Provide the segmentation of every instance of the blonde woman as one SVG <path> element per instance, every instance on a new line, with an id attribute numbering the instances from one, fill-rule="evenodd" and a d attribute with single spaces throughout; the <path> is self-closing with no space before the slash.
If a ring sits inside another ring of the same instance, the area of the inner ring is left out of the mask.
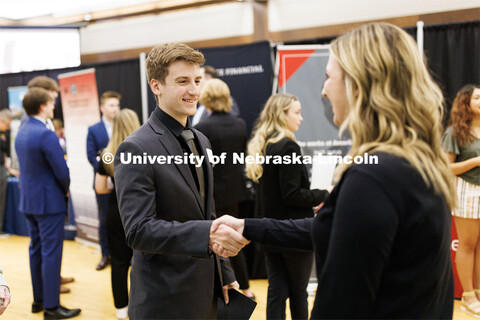
<path id="1" fill-rule="evenodd" d="M 231 226 L 251 240 L 315 250 L 318 286 L 311 318 L 337 319 L 341 318 L 412 319 L 451 319 L 453 311 L 453 280 L 450 256 L 450 208 L 454 208 L 456 200 L 451 171 L 446 157 L 441 148 L 442 93 L 430 76 L 413 40 L 406 32 L 395 26 L 383 23 L 373 23 L 361 27 L 332 41 L 323 93 L 332 103 L 335 124 L 341 125 L 341 130 L 348 129 L 353 139 L 349 156 L 368 154 L 377 157 L 377 164 L 342 164 L 337 168 L 336 175 L 338 183 L 315 218 L 285 221 L 269 219 L 257 220 L 241 220 L 222 216 L 215 226 L 223 223 Z"/>
<path id="2" fill-rule="evenodd" d="M 127 318 L 128 310 L 128 272 L 133 253 L 131 248 L 127 246 L 124 231 L 119 212 L 114 184 L 113 173 L 113 161 L 104 161 L 114 156 L 121 142 L 133 132 L 140 127 L 139 119 L 136 113 L 129 109 L 123 109 L 115 115 L 113 122 L 113 127 L 112 136 L 106 148 L 102 151 L 102 155 L 95 178 L 95 189 L 98 194 L 111 194 L 109 204 L 106 223 L 108 243 L 110 249 L 111 259 L 111 281 L 114 303 L 117 310 L 116 315 L 118 319 L 123 319 Z M 110 178 L 113 184 L 109 183 Z"/>
<path id="3" fill-rule="evenodd" d="M 226 155 L 224 163 L 213 167 L 214 183 L 214 197 L 217 216 L 228 214 L 239 217 L 239 204 L 247 198 L 244 175 L 244 166 L 239 163 L 233 163 L 233 155 L 245 152 L 248 135 L 245 120 L 231 113 L 233 103 L 228 85 L 220 79 L 214 78 L 208 81 L 201 90 L 199 101 L 206 109 L 211 114 L 194 127 L 201 132 L 209 139 L 213 154 L 217 156 Z M 229 259 L 242 293 L 255 301 L 255 296 L 250 288 L 247 263 L 244 255 L 241 251 L 238 255 Z"/>
<path id="4" fill-rule="evenodd" d="M 256 198 L 256 216 L 280 219 L 296 219 L 308 217 L 313 217 L 313 207 L 317 206 L 325 200 L 329 191 L 316 189 L 310 191 L 310 183 L 306 167 L 302 164 L 274 164 L 246 163 L 248 177 L 258 183 Z M 309 251 L 283 248 L 276 246 L 264 245 L 266 267 L 268 278 L 267 319 L 285 319 L 286 301 L 289 297 L 291 315 L 292 319 L 308 319 L 307 287 L 313 264 L 313 253 Z M 248 145 L 248 154 L 254 156 L 258 154 L 264 156 L 290 156 L 301 155 L 301 149 L 295 141 L 294 132 L 298 130 L 302 120 L 300 101 L 295 96 L 287 94 L 275 94 L 269 98 L 259 117 L 254 134 Z"/>
<path id="5" fill-rule="evenodd" d="M 459 245 L 456 257 L 456 264 L 458 275 L 464 291 L 462 298 L 462 310 L 471 315 L 480 318 L 480 209 L 479 205 L 480 195 L 480 86 L 467 85 L 459 90 L 453 103 L 450 120 L 450 126 L 443 135 L 443 147 L 447 154 L 451 169 L 456 176 L 456 186 L 459 204 L 453 211 L 457 233 L 459 238 Z"/>

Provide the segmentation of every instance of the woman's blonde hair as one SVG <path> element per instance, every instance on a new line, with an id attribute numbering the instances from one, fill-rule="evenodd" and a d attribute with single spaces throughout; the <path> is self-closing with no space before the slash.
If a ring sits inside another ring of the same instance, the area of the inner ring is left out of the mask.
<path id="1" fill-rule="evenodd" d="M 219 79 L 214 78 L 209 80 L 202 89 L 199 100 L 199 102 L 203 105 L 209 110 L 216 112 L 220 112 L 227 113 L 231 111 L 232 107 L 232 100 L 230 96 L 230 91 L 228 86 L 226 83 Z"/>
<path id="2" fill-rule="evenodd" d="M 125 108 L 119 111 L 114 118 L 113 123 L 113 129 L 111 138 L 108 144 L 104 150 L 103 150 L 102 154 L 109 153 L 115 155 L 119 145 L 133 132 L 140 127 L 140 123 L 138 117 L 136 113 L 130 109 Z M 107 173 L 111 176 L 113 176 L 114 170 L 113 162 L 109 164 L 104 163 Z"/>
<path id="3" fill-rule="evenodd" d="M 352 156 L 381 151 L 404 157 L 419 172 L 426 183 L 444 196 L 450 208 L 454 208 L 456 199 L 452 173 L 445 155 L 441 148 L 443 105 L 443 97 L 441 91 L 432 79 L 418 51 L 415 41 L 403 30 L 393 25 L 384 23 L 372 23 L 361 27 L 334 40 L 331 45 L 331 51 L 343 70 L 347 97 L 349 104 L 348 114 L 340 129 L 341 133 L 347 128 L 352 137 L 353 144 L 348 154 Z M 337 168 L 336 177 L 338 181 L 349 165 L 344 163 Z"/>
<path id="4" fill-rule="evenodd" d="M 286 137 L 287 137 L 295 141 L 295 135 L 287 128 L 287 114 L 294 101 L 298 101 L 298 98 L 289 94 L 278 93 L 271 96 L 268 100 L 257 121 L 252 138 L 249 142 L 247 148 L 248 155 L 254 156 L 257 154 L 264 156 L 265 154 L 267 145 L 275 143 Z M 246 166 L 247 176 L 255 182 L 258 182 L 263 173 L 263 168 L 261 164 L 255 162 L 251 164 L 247 162 Z"/>

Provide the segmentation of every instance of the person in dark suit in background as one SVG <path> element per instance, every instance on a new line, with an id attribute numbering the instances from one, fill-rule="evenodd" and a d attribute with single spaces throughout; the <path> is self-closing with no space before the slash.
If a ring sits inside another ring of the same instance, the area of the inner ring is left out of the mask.
<path id="1" fill-rule="evenodd" d="M 94 178 L 97 169 L 98 163 L 97 157 L 100 150 L 104 149 L 107 145 L 112 134 L 113 123 L 113 119 L 120 109 L 120 102 L 121 96 L 118 92 L 112 91 L 105 91 L 100 98 L 100 111 L 102 116 L 102 120 L 88 128 L 87 143 L 87 154 L 88 160 L 92 166 L 94 171 Z M 96 193 L 96 197 L 98 209 L 99 226 L 98 231 L 102 257 L 95 270 L 102 270 L 110 264 L 110 254 L 108 246 L 108 242 L 106 226 L 106 222 L 109 204 L 109 194 L 100 194 Z"/>
<path id="2" fill-rule="evenodd" d="M 211 79 L 203 88 L 201 92 L 199 102 L 207 108 L 210 116 L 195 126 L 195 128 L 204 134 L 210 141 L 212 148 L 212 153 L 217 156 L 226 155 L 225 161 L 214 166 L 213 170 L 214 178 L 214 197 L 216 208 L 217 216 L 227 213 L 236 217 L 239 217 L 239 203 L 247 199 L 244 175 L 244 166 L 241 164 L 233 164 L 233 153 L 239 154 L 245 152 L 248 135 L 246 125 L 244 120 L 231 114 L 232 102 L 228 85 L 220 79 Z M 237 280 L 243 293 L 252 299 L 256 298 L 250 289 L 249 282 L 248 270 L 245 256 L 242 251 L 236 256 L 230 259 Z"/>
<path id="3" fill-rule="evenodd" d="M 202 75 L 202 79 L 200 85 L 200 91 L 202 91 L 205 86 L 210 80 L 219 78 L 218 74 L 215 68 L 211 66 L 206 65 L 202 66 L 200 70 Z M 197 111 L 191 118 L 193 127 L 202 121 L 209 117 L 211 112 L 200 102 L 197 107 Z M 240 112 L 239 107 L 235 99 L 231 95 L 230 97 L 232 101 L 232 105 L 231 109 L 229 113 L 235 116 L 239 116 Z"/>
<path id="4" fill-rule="evenodd" d="M 310 189 L 309 175 L 304 164 L 264 164 L 256 163 L 246 165 L 248 177 L 258 184 L 256 202 L 256 216 L 281 219 L 294 219 L 312 217 L 314 213 L 312 208 L 323 202 L 329 194 L 327 190 Z M 267 319 L 285 319 L 286 299 L 290 298 L 291 319 L 308 319 L 307 287 L 313 264 L 313 252 L 281 248 L 273 246 L 264 246 L 265 260 L 269 285 L 267 303 Z M 254 156 L 258 154 L 265 156 L 288 156 L 301 155 L 301 150 L 295 139 L 293 132 L 297 131 L 303 119 L 301 115 L 301 105 L 299 99 L 289 94 L 275 94 L 269 98 L 259 117 L 254 134 L 248 145 L 248 154 Z"/>
<path id="5" fill-rule="evenodd" d="M 131 272 L 131 288 L 128 314 L 131 319 L 216 319 L 217 298 L 221 298 L 228 302 L 228 288 L 239 288 L 228 261 L 220 258 L 209 250 L 209 246 L 217 242 L 223 243 L 233 251 L 248 243 L 231 228 L 225 228 L 210 234 L 211 219 L 215 217 L 213 199 L 213 172 L 209 161 L 184 161 L 189 156 L 207 156 L 206 150 L 210 145 L 206 137 L 191 127 L 187 118 L 195 113 L 199 96 L 200 66 L 205 60 L 201 53 L 184 44 L 170 43 L 154 47 L 148 55 L 146 66 L 150 87 L 156 98 L 157 106 L 148 121 L 126 139 L 119 147 L 115 157 L 114 176 L 119 209 L 125 231 L 127 244 L 133 249 L 133 260 Z M 181 161 L 166 162 L 169 156 Z M 139 157 L 148 163 L 138 163 Z M 154 156 L 157 160 L 149 163 Z"/>
<path id="6" fill-rule="evenodd" d="M 23 100 L 23 106 L 30 117 L 20 128 L 16 138 L 15 145 L 20 167 L 20 197 L 19 210 L 24 213 L 27 219 L 27 226 L 31 240 L 29 250 L 30 264 L 34 301 L 32 305 L 32 313 L 40 312 L 45 308 L 44 319 L 64 319 L 76 316 L 80 313 L 80 309 L 68 309 L 60 305 L 59 298 L 61 280 L 60 275 L 64 235 L 64 222 L 67 209 L 66 199 L 70 182 L 68 169 L 57 136 L 46 127 L 46 118 L 53 118 L 54 102 L 46 89 L 36 88 L 30 88 Z"/>

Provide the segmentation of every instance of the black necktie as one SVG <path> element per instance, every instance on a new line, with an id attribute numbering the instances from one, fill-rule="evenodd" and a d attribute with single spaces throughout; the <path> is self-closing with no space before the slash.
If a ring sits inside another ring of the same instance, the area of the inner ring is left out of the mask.
<path id="1" fill-rule="evenodd" d="M 199 154 L 196 148 L 194 141 L 194 136 L 192 131 L 188 129 L 184 129 L 186 130 L 182 131 L 181 136 L 186 142 L 191 152 L 196 156 L 195 161 L 195 167 L 197 175 L 199 186 L 199 191 L 201 196 L 202 202 L 202 207 L 205 203 L 205 194 L 204 175 L 202 166 L 200 165 L 199 164 L 198 160 Z"/>

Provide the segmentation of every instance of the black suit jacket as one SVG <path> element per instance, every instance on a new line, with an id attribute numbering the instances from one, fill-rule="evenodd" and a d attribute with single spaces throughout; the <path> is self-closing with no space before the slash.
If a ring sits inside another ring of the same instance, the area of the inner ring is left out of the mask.
<path id="1" fill-rule="evenodd" d="M 302 164 L 264 164 L 262 177 L 260 178 L 257 193 L 257 216 L 264 217 L 282 219 L 296 219 L 314 216 L 312 208 L 325 200 L 328 195 L 328 191 L 316 189 L 310 191 L 310 183 L 306 167 Z M 266 149 L 266 155 L 278 155 L 282 156 L 295 154 L 301 156 L 301 150 L 297 143 L 288 138 L 285 138 L 274 144 L 269 144 Z"/>
<path id="2" fill-rule="evenodd" d="M 206 319 L 211 309 L 215 290 L 219 288 L 223 273 L 224 284 L 234 282 L 233 272 L 225 264 L 218 273 L 215 266 L 219 259 L 208 250 L 209 234 L 212 219 L 213 177 L 211 165 L 205 161 L 203 166 L 206 182 L 206 199 L 205 209 L 201 204 L 201 198 L 188 164 L 138 164 L 128 163 L 127 154 L 155 156 L 183 156 L 183 151 L 177 139 L 159 119 L 156 115 L 152 114 L 146 123 L 131 135 L 120 145 L 115 158 L 115 178 L 119 209 L 126 234 L 127 243 L 134 251 L 131 275 L 131 288 L 129 306 L 129 315 L 131 319 L 164 319 L 187 318 Z M 193 130 L 200 147 L 199 152 L 205 155 L 205 148 L 210 147 L 208 140 L 199 131 Z"/>
<path id="3" fill-rule="evenodd" d="M 195 128 L 202 132 L 209 140 L 212 146 L 212 150 L 213 154 L 219 156 L 223 153 L 226 153 L 226 159 L 224 164 L 218 164 L 213 168 L 214 178 L 214 197 L 217 208 L 228 207 L 239 203 L 245 200 L 247 196 L 246 192 L 244 174 L 244 166 L 241 164 L 233 164 L 232 159 L 233 153 L 239 154 L 245 152 L 247 137 L 247 128 L 244 120 L 231 114 L 213 112 L 211 116 L 199 123 Z"/>

